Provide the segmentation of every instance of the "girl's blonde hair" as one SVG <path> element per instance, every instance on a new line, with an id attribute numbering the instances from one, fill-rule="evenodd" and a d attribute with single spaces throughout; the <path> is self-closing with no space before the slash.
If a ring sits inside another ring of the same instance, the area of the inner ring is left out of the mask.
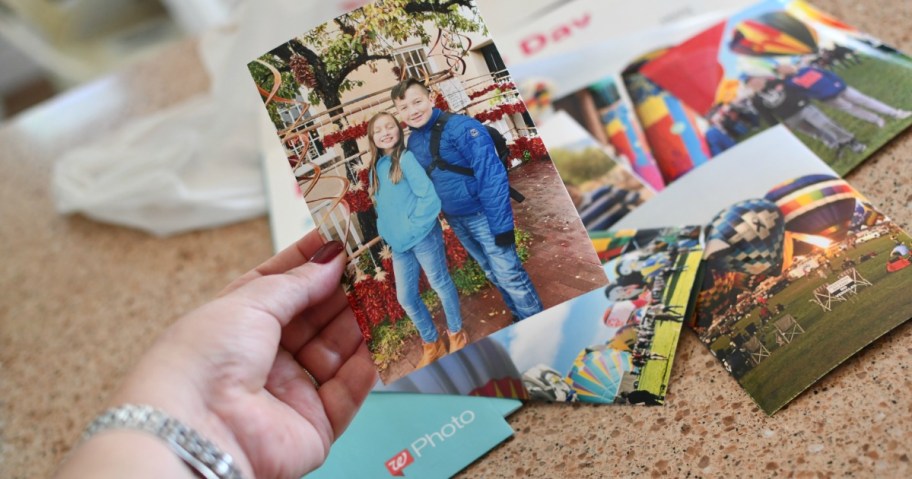
<path id="1" fill-rule="evenodd" d="M 396 184 L 401 180 L 403 175 L 400 163 L 400 157 L 405 150 L 404 143 L 404 134 L 400 123 L 393 115 L 387 112 L 379 112 L 370 119 L 367 126 L 367 132 L 371 157 L 370 170 L 370 175 L 372 183 L 370 190 L 371 199 L 375 201 L 375 196 L 379 188 L 379 180 L 377 170 L 377 162 L 383 154 L 376 145 L 374 141 L 374 125 L 378 118 L 383 116 L 387 116 L 391 118 L 398 129 L 399 137 L 397 142 L 393 147 L 389 155 L 391 159 L 391 167 L 389 173 L 389 178 L 392 183 Z"/>

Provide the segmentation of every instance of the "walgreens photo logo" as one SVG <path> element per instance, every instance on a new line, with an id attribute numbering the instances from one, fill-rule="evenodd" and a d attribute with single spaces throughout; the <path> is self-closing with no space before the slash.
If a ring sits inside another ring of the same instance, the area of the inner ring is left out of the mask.
<path id="1" fill-rule="evenodd" d="M 425 454 L 439 446 L 454 436 L 467 425 L 475 421 L 476 414 L 471 410 L 466 410 L 457 416 L 453 416 L 437 430 L 423 435 L 412 441 L 409 447 L 402 450 L 385 463 L 388 471 L 394 476 L 404 476 L 404 469 L 419 459 Z"/>

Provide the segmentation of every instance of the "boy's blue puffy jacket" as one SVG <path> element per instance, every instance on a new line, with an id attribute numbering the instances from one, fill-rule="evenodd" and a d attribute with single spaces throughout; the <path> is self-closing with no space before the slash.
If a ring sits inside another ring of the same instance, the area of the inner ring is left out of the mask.
<path id="1" fill-rule="evenodd" d="M 787 79 L 787 83 L 791 84 L 805 90 L 808 95 L 812 98 L 820 100 L 826 100 L 835 97 L 844 91 L 848 87 L 841 77 L 827 70 L 809 66 L 798 69 L 796 73 Z"/>
<path id="2" fill-rule="evenodd" d="M 510 201 L 507 175 L 491 138 L 482 124 L 473 118 L 455 113 L 447 122 L 441 135 L 440 156 L 448 163 L 474 169 L 474 177 L 435 168 L 430 176 L 442 204 L 442 210 L 446 215 L 461 216 L 483 212 L 487 218 L 492 234 L 497 235 L 514 229 L 513 213 Z M 408 141 L 408 148 L 415 156 L 421 166 L 426 170 L 432 161 L 430 146 L 431 129 L 442 111 L 435 108 L 428 123 L 420 128 L 412 128 Z"/>

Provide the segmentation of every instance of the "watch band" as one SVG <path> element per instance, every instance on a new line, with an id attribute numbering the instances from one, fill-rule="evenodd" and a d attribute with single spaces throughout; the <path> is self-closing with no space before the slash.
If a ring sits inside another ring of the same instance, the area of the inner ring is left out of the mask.
<path id="1" fill-rule="evenodd" d="M 83 435 L 84 441 L 101 431 L 109 429 L 133 429 L 148 432 L 166 441 L 171 449 L 186 463 L 206 479 L 242 479 L 243 475 L 235 466 L 233 458 L 196 432 L 165 413 L 150 406 L 126 404 L 105 411 L 90 424 Z"/>

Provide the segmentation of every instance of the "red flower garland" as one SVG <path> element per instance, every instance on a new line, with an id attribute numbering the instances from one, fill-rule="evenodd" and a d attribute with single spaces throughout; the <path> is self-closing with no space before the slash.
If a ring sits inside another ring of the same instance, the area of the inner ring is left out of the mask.
<path id="1" fill-rule="evenodd" d="M 521 102 L 500 105 L 493 108 L 474 115 L 474 118 L 483 123 L 489 121 L 496 121 L 501 119 L 505 115 L 521 114 L 526 112 L 525 104 Z"/>
<path id="2" fill-rule="evenodd" d="M 548 154 L 547 150 L 540 137 L 519 137 L 514 142 L 509 145 L 510 154 L 508 159 L 520 159 L 521 161 L 542 159 L 547 158 Z"/>
<path id="3" fill-rule="evenodd" d="M 381 297 L 382 301 L 385 305 L 384 311 L 387 312 L 391 323 L 394 324 L 407 315 L 398 300 L 393 277 L 385 272 L 376 274 L 375 278 L 378 289 L 377 293 Z"/>
<path id="4" fill-rule="evenodd" d="M 444 95 L 438 92 L 435 97 L 434 102 L 434 106 L 438 109 L 442 111 L 450 111 L 449 105 Z"/>
<path id="5" fill-rule="evenodd" d="M 343 198 L 352 213 L 361 213 L 369 211 L 373 206 L 368 190 L 369 180 L 368 176 L 369 172 L 366 168 L 357 173 L 357 183 L 358 187 L 349 189 L 345 194 Z"/>
<path id="6" fill-rule="evenodd" d="M 353 286 L 358 303 L 363 308 L 363 312 L 369 324 L 375 326 L 380 324 L 387 318 L 387 308 L 383 297 L 380 293 L 380 284 L 372 276 L 368 276 L 360 281 L 355 282 Z"/>
<path id="7" fill-rule="evenodd" d="M 482 96 L 496 89 L 503 91 L 515 89 L 515 84 L 512 82 L 506 82 L 502 83 L 494 83 L 473 92 L 468 94 L 468 97 L 473 100 Z"/>
<path id="8" fill-rule="evenodd" d="M 330 133 L 324 136 L 322 141 L 325 148 L 331 147 L 340 142 L 351 140 L 355 140 L 367 135 L 367 122 L 363 122 L 361 123 L 350 127 L 338 132 Z"/>
<path id="9" fill-rule="evenodd" d="M 462 268 L 468 258 L 468 254 L 456 236 L 455 232 L 451 228 L 447 227 L 443 232 L 448 269 L 451 270 Z"/>
<path id="10" fill-rule="evenodd" d="M 373 204 L 366 190 L 351 191 L 351 190 L 344 195 L 343 199 L 347 204 L 351 212 L 356 213 L 361 213 L 369 211 L 372 208 Z"/>
<path id="11" fill-rule="evenodd" d="M 371 341 L 372 337 L 371 329 L 363 309 L 357 299 L 358 296 L 354 290 L 351 290 L 346 293 L 349 303 L 352 307 L 352 311 L 365 342 Z"/>

